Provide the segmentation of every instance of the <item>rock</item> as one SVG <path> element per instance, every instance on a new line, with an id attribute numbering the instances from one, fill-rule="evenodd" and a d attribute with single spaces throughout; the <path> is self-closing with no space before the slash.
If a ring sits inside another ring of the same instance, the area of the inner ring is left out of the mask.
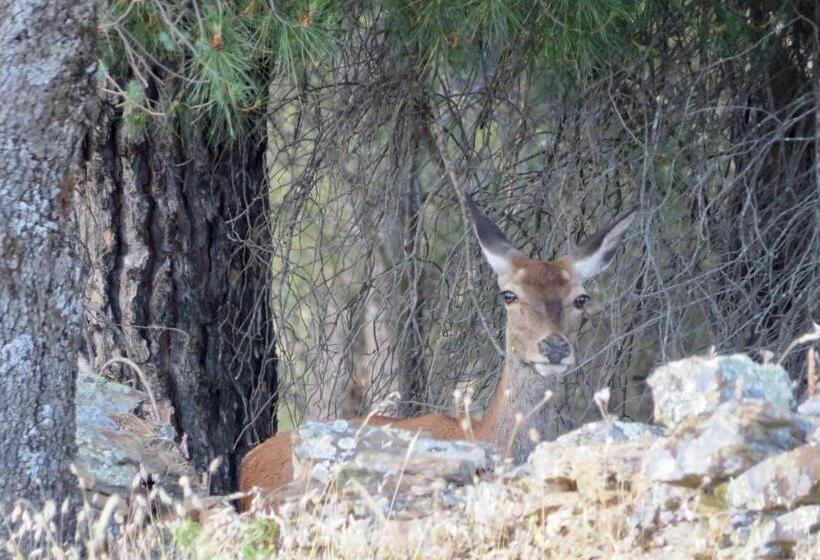
<path id="1" fill-rule="evenodd" d="M 643 471 L 649 479 L 692 487 L 710 487 L 737 475 L 766 458 L 802 445 L 812 425 L 797 415 L 774 406 L 768 402 L 757 399 L 729 401 L 719 405 L 712 413 L 682 420 L 667 438 L 655 444 L 645 457 Z"/>
<path id="2" fill-rule="evenodd" d="M 77 380 L 76 411 L 77 465 L 81 472 L 90 477 L 93 490 L 105 494 L 118 494 L 128 497 L 132 492 L 132 485 L 140 473 L 140 465 L 150 475 L 152 482 L 163 485 L 171 494 L 175 493 L 179 478 L 186 475 L 194 485 L 197 479 L 194 469 L 182 456 L 173 438 L 174 430 L 167 420 L 170 416 L 168 403 L 160 403 L 160 418 L 155 418 L 153 412 L 148 417 L 143 411 L 149 399 L 146 394 L 81 368 Z"/>
<path id="3" fill-rule="evenodd" d="M 642 424 L 616 421 L 611 423 L 599 422 L 588 424 L 553 441 L 540 443 L 532 452 L 524 470 L 530 476 L 538 480 L 582 492 L 613 489 L 617 487 L 628 487 L 634 475 L 640 472 L 643 456 L 650 447 L 663 433 L 662 429 Z"/>
<path id="4" fill-rule="evenodd" d="M 563 446 L 554 442 L 547 442 L 539 445 L 530 456 L 528 465 L 529 475 L 533 478 L 550 484 L 554 487 L 586 493 L 602 490 L 612 490 L 618 487 L 630 488 L 632 478 L 641 471 L 642 458 L 648 446 L 644 443 L 627 442 L 586 446 Z"/>
<path id="5" fill-rule="evenodd" d="M 808 442 L 813 442 L 820 443 L 820 394 L 810 397 L 798 406 L 797 411 L 800 414 L 808 421 L 812 423 L 814 427 L 806 438 Z"/>
<path id="6" fill-rule="evenodd" d="M 798 406 L 797 411 L 798 413 L 809 416 L 820 416 L 820 395 L 813 395 L 805 400 L 805 401 Z"/>
<path id="7" fill-rule="evenodd" d="M 83 414 L 82 418 L 84 422 L 102 428 L 117 429 L 118 425 L 113 419 L 112 415 L 128 413 L 136 414 L 144 401 L 148 400 L 145 394 L 130 387 L 109 380 L 90 371 L 81 371 L 78 375 L 77 381 L 76 406 Z"/>
<path id="8" fill-rule="evenodd" d="M 652 390 L 655 405 L 654 414 L 655 421 L 669 428 L 673 428 L 686 418 L 709 412 L 722 403 L 741 397 L 763 399 L 784 410 L 791 410 L 795 404 L 788 373 L 781 367 L 775 364 L 759 365 L 743 354 L 729 356 L 705 357 L 693 357 L 667 364 L 656 369 L 647 381 Z"/>
<path id="9" fill-rule="evenodd" d="M 342 484 L 352 478 L 364 483 L 382 483 L 391 478 L 407 487 L 431 483 L 438 479 L 459 484 L 471 482 L 476 473 L 493 467 L 493 448 L 488 445 L 463 441 L 440 441 L 422 433 L 386 427 L 361 426 L 341 420 L 330 423 L 307 422 L 293 434 L 293 452 L 294 478 L 302 480 L 310 479 L 325 484 L 333 474 Z"/>
<path id="10" fill-rule="evenodd" d="M 554 442 L 566 445 L 585 445 L 597 443 L 635 441 L 646 439 L 653 440 L 664 435 L 664 431 L 662 427 L 634 422 L 625 422 L 616 420 L 611 422 L 603 421 L 594 422 L 583 425 L 579 428 L 557 438 Z"/>
<path id="11" fill-rule="evenodd" d="M 641 540 L 649 538 L 657 531 L 664 527 L 681 523 L 697 522 L 699 516 L 695 511 L 700 494 L 696 490 L 677 486 L 654 484 L 647 484 L 644 480 L 634 507 L 632 518 L 632 524 L 640 533 Z"/>
<path id="12" fill-rule="evenodd" d="M 553 485 L 556 489 L 573 490 L 583 493 L 593 493 L 601 490 L 630 489 L 634 476 L 640 473 L 643 458 L 655 438 L 651 438 L 584 445 L 567 444 L 559 441 L 545 442 L 538 445 L 530 455 L 525 471 L 529 477 Z"/>
<path id="13" fill-rule="evenodd" d="M 671 560 L 698 559 L 713 559 L 720 560 L 737 558 L 733 553 L 721 554 L 720 549 L 730 546 L 726 541 L 724 528 L 719 526 L 713 527 L 703 519 L 699 519 L 693 522 L 683 521 L 663 526 L 646 539 L 643 547 L 648 548 L 651 552 L 645 556 L 638 557 L 648 560 L 656 560 L 660 558 L 667 558 Z M 631 560 L 636 557 L 630 554 L 619 557 L 623 560 Z"/>
<path id="14" fill-rule="evenodd" d="M 338 518 L 375 516 L 395 520 L 405 520 L 426 517 L 437 511 L 465 508 L 466 484 L 474 482 L 477 472 L 493 470 L 496 451 L 488 445 L 463 441 L 439 441 L 426 434 L 388 427 L 361 426 L 340 420 L 330 423 L 308 422 L 292 433 L 294 481 L 271 497 L 268 504 L 284 515 L 301 515 L 307 510 Z"/>
<path id="15" fill-rule="evenodd" d="M 806 444 L 791 451 L 768 458 L 741 474 L 727 485 L 726 498 L 729 505 L 735 508 L 760 511 L 791 509 L 799 505 L 820 504 L 820 445 Z"/>
<path id="16" fill-rule="evenodd" d="M 755 527 L 752 532 L 747 545 L 749 557 L 760 558 L 776 558 L 793 557 L 795 549 L 810 540 L 820 527 L 820 505 L 811 505 L 798 508 L 793 511 L 780 515 L 774 519 L 766 521 Z"/>

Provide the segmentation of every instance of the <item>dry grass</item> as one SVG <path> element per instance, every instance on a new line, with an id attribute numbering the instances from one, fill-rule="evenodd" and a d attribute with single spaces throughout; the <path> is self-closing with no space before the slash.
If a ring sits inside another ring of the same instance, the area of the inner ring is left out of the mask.
<path id="1" fill-rule="evenodd" d="M 128 502 L 115 496 L 104 499 L 82 490 L 84 500 L 76 519 L 75 544 L 63 543 L 66 508 L 60 512 L 52 502 L 39 512 L 20 502 L 5 520 L 12 537 L 0 544 L 14 558 L 117 558 L 140 559 L 213 558 L 331 558 L 359 560 L 363 558 L 423 558 L 449 560 L 453 558 L 634 558 L 658 553 L 667 544 L 637 522 L 641 515 L 638 510 L 651 488 L 639 485 L 612 484 L 593 466 L 573 490 L 529 478 L 497 473 L 472 485 L 455 490 L 449 504 L 434 501 L 420 512 L 409 509 L 387 513 L 388 496 L 370 495 L 360 487 L 350 486 L 342 493 L 330 487 L 310 491 L 275 508 L 275 512 L 256 503 L 251 513 L 237 514 L 227 501 L 205 503 L 184 487 L 182 499 L 175 500 L 158 487 L 143 495 L 135 493 Z M 726 530 L 726 515 L 716 510 L 706 517 L 691 513 L 691 521 L 681 520 L 681 542 L 672 544 L 680 554 L 700 554 L 702 558 L 722 557 L 719 547 Z M 707 508 L 709 503 L 699 498 L 686 507 Z M 29 557 L 21 551 L 32 544 L 35 550 Z"/>

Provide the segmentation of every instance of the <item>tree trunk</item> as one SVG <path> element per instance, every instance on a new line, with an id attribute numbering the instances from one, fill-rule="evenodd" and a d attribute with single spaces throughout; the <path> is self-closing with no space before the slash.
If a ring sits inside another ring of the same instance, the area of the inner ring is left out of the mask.
<path id="1" fill-rule="evenodd" d="M 76 175 L 72 165 L 85 133 L 88 108 L 92 99 L 95 52 L 94 29 L 95 21 L 94 2 L 71 0 L 4 0 L 0 2 L 0 99 L 0 143 L 3 152 L 0 161 L 0 506 L 22 496 L 36 503 L 47 498 L 59 503 L 71 494 L 76 483 L 68 468 L 75 451 L 74 386 L 81 325 L 82 299 L 80 259 L 76 256 L 76 227 L 71 208 Z"/>
<path id="2" fill-rule="evenodd" d="M 81 216 L 82 236 L 88 249 L 90 273 L 86 288 L 88 337 L 93 365 L 98 369 L 110 358 L 123 355 L 137 363 L 156 397 L 170 400 L 183 453 L 189 453 L 197 470 L 203 473 L 217 456 L 226 459 L 210 480 L 214 493 L 233 490 L 242 451 L 275 432 L 276 376 L 273 329 L 270 314 L 270 283 L 268 211 L 269 205 L 263 164 L 264 144 L 252 138 L 213 150 L 193 127 L 172 121 L 168 130 L 152 130 L 134 137 L 123 134 L 121 116 L 113 101 L 104 104 L 89 153 L 87 184 Z M 141 381 L 130 369 L 107 370 L 121 380 Z"/>

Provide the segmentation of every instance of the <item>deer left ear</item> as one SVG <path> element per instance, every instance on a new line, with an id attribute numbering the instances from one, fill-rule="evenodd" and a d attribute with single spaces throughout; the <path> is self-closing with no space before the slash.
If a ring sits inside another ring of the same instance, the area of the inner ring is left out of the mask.
<path id="1" fill-rule="evenodd" d="M 629 214 L 613 222 L 583 242 L 572 254 L 573 262 L 573 272 L 580 281 L 584 281 L 602 272 L 610 264 L 615 253 L 626 232 L 636 215 L 636 210 L 632 210 Z"/>
<path id="2" fill-rule="evenodd" d="M 477 206 L 470 195 L 465 193 L 465 203 L 468 210 L 471 215 L 475 231 L 484 256 L 499 278 L 500 282 L 511 273 L 513 266 L 513 261 L 524 256 L 521 252 L 514 247 L 500 230 Z"/>

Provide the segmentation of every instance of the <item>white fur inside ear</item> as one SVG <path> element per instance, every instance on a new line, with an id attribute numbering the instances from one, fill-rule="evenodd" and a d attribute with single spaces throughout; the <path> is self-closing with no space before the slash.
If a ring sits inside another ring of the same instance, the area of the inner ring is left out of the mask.
<path id="1" fill-rule="evenodd" d="M 507 276 L 511 272 L 512 266 L 511 262 L 507 257 L 489 252 L 482 246 L 481 248 L 487 262 L 499 277 Z"/>
<path id="2" fill-rule="evenodd" d="M 608 263 L 603 261 L 600 254 L 597 252 L 583 259 L 578 260 L 573 263 L 573 271 L 575 276 L 582 281 L 584 281 L 598 274 L 604 270 Z"/>
<path id="3" fill-rule="evenodd" d="M 602 272 L 611 262 L 617 247 L 634 218 L 635 213 L 629 215 L 615 225 L 602 239 L 599 246 L 591 253 L 581 258 L 576 259 L 573 265 L 573 271 L 576 277 L 583 281 L 588 279 Z"/>

